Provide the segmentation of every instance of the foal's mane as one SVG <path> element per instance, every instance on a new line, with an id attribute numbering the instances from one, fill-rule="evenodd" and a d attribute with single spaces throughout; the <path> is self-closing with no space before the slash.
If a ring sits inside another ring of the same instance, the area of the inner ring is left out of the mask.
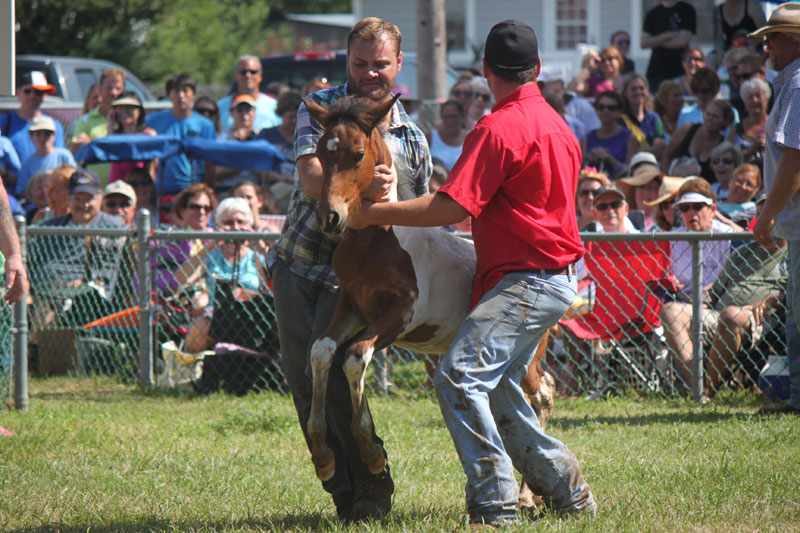
<path id="1" fill-rule="evenodd" d="M 328 107 L 326 111 L 324 128 L 328 128 L 335 124 L 347 122 L 354 122 L 365 134 L 369 134 L 374 127 L 374 119 L 373 115 L 370 111 L 375 103 L 367 99 L 358 98 L 351 96 L 347 96 L 338 100 Z"/>

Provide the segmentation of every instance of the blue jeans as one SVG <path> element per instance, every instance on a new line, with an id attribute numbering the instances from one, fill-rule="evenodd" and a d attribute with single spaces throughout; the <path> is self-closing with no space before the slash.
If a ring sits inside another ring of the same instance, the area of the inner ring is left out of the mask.
<path id="1" fill-rule="evenodd" d="M 286 263 L 278 259 L 272 266 L 273 290 L 283 366 L 303 434 L 310 451 L 311 442 L 307 432 L 307 424 L 310 416 L 312 396 L 312 378 L 310 362 L 310 350 L 313 343 L 329 324 L 339 293 L 329 291 L 320 284 L 311 282 L 292 272 Z M 371 476 L 369 469 L 361 460 L 358 445 L 351 432 L 352 409 L 350 389 L 341 366 L 344 348 L 339 348 L 330 371 L 326 402 L 327 442 L 334 454 L 336 466 L 334 476 L 322 484 L 324 489 L 331 494 L 338 509 L 352 505 L 354 480 Z M 373 438 L 379 445 L 384 444 L 373 432 Z"/>
<path id="2" fill-rule="evenodd" d="M 441 409 L 467 477 L 466 501 L 471 521 L 501 523 L 515 520 L 517 511 L 518 489 L 513 468 L 520 471 L 533 490 L 556 512 L 568 512 L 596 507 L 590 488 L 583 478 L 578 461 L 563 443 L 544 434 L 534 411 L 526 400 L 520 385 L 544 332 L 556 323 L 577 296 L 575 276 L 516 272 L 507 274 L 488 292 L 467 317 L 449 350 L 443 357 L 434 379 Z"/>
<path id="3" fill-rule="evenodd" d="M 800 240 L 788 241 L 788 268 L 786 298 L 787 307 L 786 326 L 786 338 L 790 377 L 790 396 L 789 403 L 794 407 L 800 409 Z"/>

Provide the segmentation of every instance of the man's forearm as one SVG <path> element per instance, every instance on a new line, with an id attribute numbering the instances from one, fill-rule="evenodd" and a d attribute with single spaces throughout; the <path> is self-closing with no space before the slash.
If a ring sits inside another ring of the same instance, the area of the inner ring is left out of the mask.
<path id="1" fill-rule="evenodd" d="M 14 221 L 9 205 L 8 197 L 4 187 L 0 185 L 0 252 L 7 257 L 14 254 L 21 254 L 21 249 Z"/>
<path id="2" fill-rule="evenodd" d="M 364 209 L 363 220 L 370 225 L 390 225 L 424 227 L 442 226 L 456 223 L 465 219 L 470 213 L 444 193 L 434 193 L 407 201 L 397 202 L 387 202 L 372 204 Z"/>
<path id="3" fill-rule="evenodd" d="M 315 155 L 306 155 L 297 160 L 297 164 L 298 178 L 305 194 L 314 200 L 318 200 L 322 197 L 323 177 L 323 173 L 321 165 L 319 161 Z"/>

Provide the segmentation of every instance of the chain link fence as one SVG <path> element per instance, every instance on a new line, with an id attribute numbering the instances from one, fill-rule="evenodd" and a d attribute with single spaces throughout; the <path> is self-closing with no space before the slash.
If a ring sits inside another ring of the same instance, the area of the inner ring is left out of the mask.
<path id="1" fill-rule="evenodd" d="M 185 232 L 159 228 L 155 231 L 30 227 L 26 244 L 33 296 L 28 310 L 30 371 L 40 374 L 111 375 L 122 381 L 208 392 L 222 390 L 238 395 L 253 390 L 288 391 L 282 371 L 272 296 L 264 269 L 266 246 L 277 236 L 242 232 Z M 544 365 L 555 375 L 560 394 L 596 396 L 629 392 L 650 395 L 692 394 L 695 399 L 725 390 L 754 389 L 767 357 L 786 354 L 783 327 L 786 270 L 784 252 L 768 253 L 750 241 L 750 234 L 665 233 L 661 234 L 583 234 L 588 253 L 579 266 L 580 294 L 572 308 L 551 334 Z M 430 379 L 437 357 L 390 348 L 376 355 L 367 377 L 370 391 L 397 392 L 417 397 L 433 395 Z M 8 355 L 4 355 L 0 385 L 8 388 Z M 0 309 L 0 326 L 10 322 L 10 314 Z"/>

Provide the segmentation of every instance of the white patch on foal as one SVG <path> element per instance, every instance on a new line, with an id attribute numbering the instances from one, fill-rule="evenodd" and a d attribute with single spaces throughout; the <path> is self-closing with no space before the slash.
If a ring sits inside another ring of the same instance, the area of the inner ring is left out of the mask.
<path id="1" fill-rule="evenodd" d="M 326 146 L 327 150 L 331 152 L 335 152 L 338 148 L 338 143 L 339 145 L 340 139 L 337 137 L 332 137 L 328 139 Z"/>

